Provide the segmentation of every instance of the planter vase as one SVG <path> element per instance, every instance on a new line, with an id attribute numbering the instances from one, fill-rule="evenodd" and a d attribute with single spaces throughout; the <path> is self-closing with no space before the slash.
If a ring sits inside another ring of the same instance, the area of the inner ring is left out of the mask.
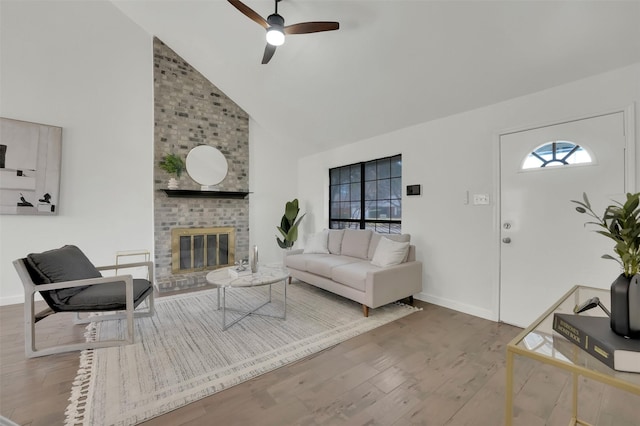
<path id="1" fill-rule="evenodd" d="M 611 284 L 611 328 L 616 334 L 632 338 L 640 338 L 640 277 L 636 275 L 632 277 L 626 277 L 623 273 Z"/>
<path id="2" fill-rule="evenodd" d="M 291 253 L 292 249 L 292 247 L 287 247 L 289 248 L 282 249 L 283 256 L 282 257 L 282 262 L 283 266 L 286 266 L 286 260 L 287 256 Z"/>
<path id="3" fill-rule="evenodd" d="M 251 252 L 250 258 L 251 272 L 255 274 L 258 270 L 258 250 L 257 246 L 254 245 Z"/>
<path id="4" fill-rule="evenodd" d="M 629 287 L 629 318 L 630 330 L 634 338 L 640 338 L 640 275 L 638 274 L 632 277 Z"/>
<path id="5" fill-rule="evenodd" d="M 174 178 L 170 178 L 168 182 L 168 189 L 173 190 L 178 189 L 178 181 Z"/>

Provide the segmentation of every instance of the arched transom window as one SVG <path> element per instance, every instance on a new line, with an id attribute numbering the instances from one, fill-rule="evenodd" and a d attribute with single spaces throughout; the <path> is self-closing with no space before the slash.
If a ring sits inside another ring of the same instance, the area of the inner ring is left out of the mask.
<path id="1" fill-rule="evenodd" d="M 569 141 L 551 141 L 540 146 L 530 153 L 525 159 L 522 166 L 522 170 L 550 167 L 592 163 L 591 155 L 581 146 Z"/>

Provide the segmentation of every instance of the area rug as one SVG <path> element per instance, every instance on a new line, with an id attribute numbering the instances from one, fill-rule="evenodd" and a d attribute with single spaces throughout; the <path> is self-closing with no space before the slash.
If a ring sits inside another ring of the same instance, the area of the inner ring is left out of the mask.
<path id="1" fill-rule="evenodd" d="M 135 319 L 135 343 L 131 345 L 82 351 L 80 365 L 66 412 L 66 425 L 132 425 L 165 413 L 305 357 L 419 310 L 413 307 L 397 303 L 371 310 L 367 319 L 362 314 L 361 305 L 303 283 L 287 285 L 287 320 L 250 315 L 222 332 L 222 312 L 217 309 L 217 290 L 208 290 L 156 299 L 156 314 L 150 318 Z M 265 299 L 268 287 L 233 289 L 227 292 L 227 306 L 248 310 Z M 105 339 L 124 335 L 125 321 L 106 321 L 88 325 L 87 339 Z M 282 311 L 283 284 L 273 285 L 273 303 L 267 305 L 258 312 L 275 315 Z M 227 323 L 234 318 L 227 310 Z"/>

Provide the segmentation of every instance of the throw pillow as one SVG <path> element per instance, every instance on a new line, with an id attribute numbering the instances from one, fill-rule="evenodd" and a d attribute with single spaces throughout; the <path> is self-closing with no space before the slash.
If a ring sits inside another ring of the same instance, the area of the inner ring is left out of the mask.
<path id="1" fill-rule="evenodd" d="M 382 236 L 379 242 L 372 260 L 371 262 L 374 266 L 383 267 L 393 266 L 402 263 L 407 255 L 410 242 L 397 242 Z"/>
<path id="2" fill-rule="evenodd" d="M 372 236 L 371 241 L 369 247 L 368 255 L 368 259 L 372 259 L 375 253 L 378 244 L 381 238 L 384 237 L 394 241 L 401 242 L 410 242 L 410 234 L 382 234 L 374 232 Z"/>
<path id="3" fill-rule="evenodd" d="M 308 237 L 303 253 L 308 254 L 314 253 L 315 254 L 329 254 L 328 245 L 328 229 L 323 231 L 312 235 Z"/>

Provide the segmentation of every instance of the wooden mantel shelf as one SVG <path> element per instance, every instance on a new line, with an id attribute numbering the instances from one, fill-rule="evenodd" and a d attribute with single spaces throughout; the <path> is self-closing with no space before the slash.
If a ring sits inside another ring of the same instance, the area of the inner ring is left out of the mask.
<path id="1" fill-rule="evenodd" d="M 167 189 L 161 189 L 166 193 L 168 197 L 199 198 L 209 198 L 232 199 L 242 199 L 246 197 L 250 192 L 238 191 L 214 191 L 192 190 L 183 190 L 179 189 L 175 190 Z"/>

